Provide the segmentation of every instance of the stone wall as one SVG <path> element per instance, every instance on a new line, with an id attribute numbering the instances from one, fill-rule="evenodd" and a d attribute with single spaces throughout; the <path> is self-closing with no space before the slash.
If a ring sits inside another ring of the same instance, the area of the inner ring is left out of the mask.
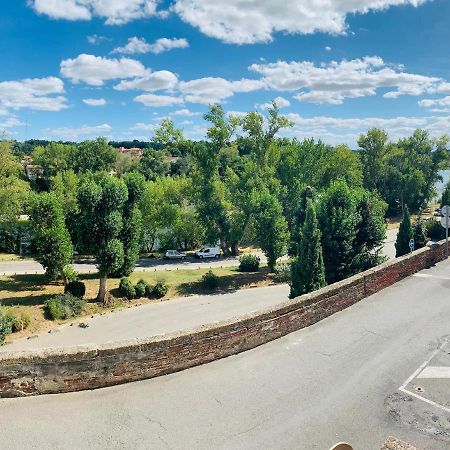
<path id="1" fill-rule="evenodd" d="M 441 242 L 431 248 L 423 248 L 409 255 L 388 262 L 362 273 L 314 292 L 283 303 L 275 307 L 258 313 L 180 333 L 108 344 L 24 352 L 0 353 L 0 398 L 66 392 L 97 388 L 150 378 L 182 370 L 247 350 L 313 324 L 418 271 L 434 264 L 445 258 L 445 244 Z"/>

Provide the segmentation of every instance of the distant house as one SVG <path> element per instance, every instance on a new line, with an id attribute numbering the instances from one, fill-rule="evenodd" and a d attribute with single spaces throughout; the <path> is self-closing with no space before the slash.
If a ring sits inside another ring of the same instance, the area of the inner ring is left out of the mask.
<path id="1" fill-rule="evenodd" d="M 43 177 L 44 172 L 43 168 L 39 165 L 31 164 L 33 163 L 33 159 L 30 155 L 26 155 L 21 162 L 25 171 L 26 174 L 29 180 L 34 181 L 38 179 Z"/>
<path id="2" fill-rule="evenodd" d="M 140 159 L 143 153 L 143 149 L 139 148 L 131 148 L 127 149 L 123 147 L 120 147 L 118 150 L 120 154 L 134 159 Z"/>

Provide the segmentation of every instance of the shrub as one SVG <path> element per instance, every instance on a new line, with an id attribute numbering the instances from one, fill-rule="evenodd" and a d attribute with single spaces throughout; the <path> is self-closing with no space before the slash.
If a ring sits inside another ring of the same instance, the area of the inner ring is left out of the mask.
<path id="1" fill-rule="evenodd" d="M 50 299 L 45 302 L 44 306 L 47 313 L 52 320 L 63 320 L 80 315 L 82 311 L 85 306 L 86 302 L 70 294 L 62 294 Z"/>
<path id="2" fill-rule="evenodd" d="M 426 231 L 427 235 L 430 239 L 434 241 L 438 241 L 445 238 L 445 230 L 438 221 L 437 221 L 433 219 L 432 220 L 428 220 L 426 223 Z"/>
<path id="3" fill-rule="evenodd" d="M 218 288 L 220 283 L 220 278 L 210 270 L 202 276 L 201 281 L 201 285 L 205 288 L 210 290 L 214 290 Z"/>
<path id="4" fill-rule="evenodd" d="M 148 284 L 145 280 L 142 279 L 138 281 L 138 283 L 134 286 L 136 298 L 140 298 L 146 295 L 146 293 L 148 290 L 149 285 Z"/>
<path id="5" fill-rule="evenodd" d="M 240 259 L 239 271 L 244 272 L 255 272 L 259 270 L 260 260 L 259 256 L 248 254 L 247 255 L 243 255 Z"/>
<path id="6" fill-rule="evenodd" d="M 136 291 L 131 281 L 126 277 L 122 277 L 120 281 L 119 288 L 120 293 L 125 297 L 130 300 L 136 297 Z"/>
<path id="7" fill-rule="evenodd" d="M 5 313 L 3 309 L 0 309 L 0 346 L 4 343 L 6 336 L 10 334 L 12 332 L 12 328 L 13 324 L 11 318 Z"/>
<path id="8" fill-rule="evenodd" d="M 75 271 L 72 265 L 66 265 L 63 269 L 63 275 L 67 283 L 71 283 L 77 281 L 78 279 L 78 272 Z"/>
<path id="9" fill-rule="evenodd" d="M 288 263 L 281 263 L 276 265 L 274 272 L 274 281 L 278 282 L 279 283 L 289 283 L 291 280 L 291 265 Z"/>
<path id="10" fill-rule="evenodd" d="M 31 318 L 28 313 L 23 312 L 19 315 L 18 316 L 10 312 L 7 312 L 6 315 L 10 318 L 12 325 L 12 332 L 19 332 L 25 330 L 31 323 Z"/>
<path id="11" fill-rule="evenodd" d="M 167 293 L 169 289 L 169 287 L 162 281 L 158 281 L 153 287 L 152 292 L 152 296 L 159 299 L 159 298 L 163 298 Z"/>
<path id="12" fill-rule="evenodd" d="M 64 291 L 66 294 L 70 294 L 74 296 L 75 297 L 82 299 L 84 297 L 86 290 L 85 284 L 83 282 L 79 281 L 72 281 L 66 285 Z"/>

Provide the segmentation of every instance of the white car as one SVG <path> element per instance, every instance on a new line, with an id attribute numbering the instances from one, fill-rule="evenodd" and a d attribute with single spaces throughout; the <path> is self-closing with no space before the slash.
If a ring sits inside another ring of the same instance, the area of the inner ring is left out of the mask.
<path id="1" fill-rule="evenodd" d="M 183 260 L 187 258 L 186 257 L 187 255 L 176 250 L 167 250 L 165 254 L 165 258 L 168 259 L 179 259 Z"/>
<path id="2" fill-rule="evenodd" d="M 196 256 L 201 259 L 206 258 L 220 258 L 221 255 L 219 247 L 205 247 L 195 253 Z"/>

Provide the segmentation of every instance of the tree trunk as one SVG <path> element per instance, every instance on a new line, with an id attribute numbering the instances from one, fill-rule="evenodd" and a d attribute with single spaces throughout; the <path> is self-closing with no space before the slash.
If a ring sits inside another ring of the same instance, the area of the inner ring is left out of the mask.
<path id="1" fill-rule="evenodd" d="M 99 292 L 97 297 L 97 301 L 102 302 L 105 306 L 109 304 L 109 294 L 107 288 L 107 278 L 105 277 L 101 277 L 100 279 Z"/>
<path id="2" fill-rule="evenodd" d="M 234 256 L 238 256 L 239 254 L 239 242 L 233 242 L 231 246 L 231 254 Z"/>

